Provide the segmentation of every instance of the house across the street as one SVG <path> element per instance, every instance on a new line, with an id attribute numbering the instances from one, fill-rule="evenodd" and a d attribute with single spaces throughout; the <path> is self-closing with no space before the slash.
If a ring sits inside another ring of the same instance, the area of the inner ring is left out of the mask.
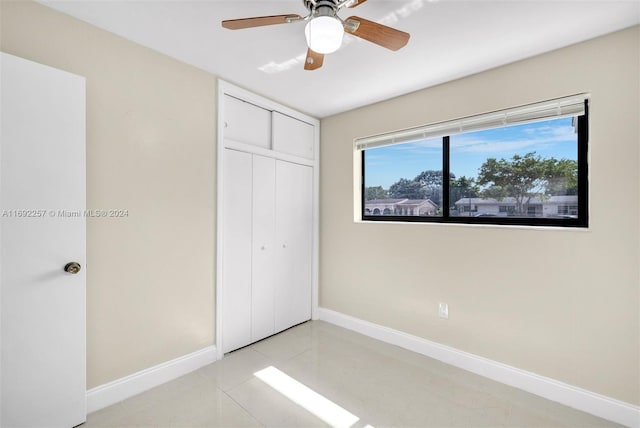
<path id="1" fill-rule="evenodd" d="M 578 211 L 578 197 L 574 195 L 565 195 L 567 196 L 533 197 L 524 202 L 524 211 L 528 217 L 577 217 Z M 513 215 L 517 212 L 517 202 L 515 198 L 510 197 L 500 199 L 488 198 L 463 198 L 455 202 L 456 211 L 458 216 L 500 216 L 505 217 Z"/>
<path id="2" fill-rule="evenodd" d="M 438 207 L 434 202 L 429 199 L 377 199 L 373 200 L 365 201 L 365 215 L 386 215 L 409 216 L 432 216 L 437 214 Z"/>

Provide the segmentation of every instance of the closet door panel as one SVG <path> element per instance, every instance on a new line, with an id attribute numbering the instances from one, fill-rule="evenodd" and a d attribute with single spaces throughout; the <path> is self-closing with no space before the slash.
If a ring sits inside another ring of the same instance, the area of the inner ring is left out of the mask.
<path id="1" fill-rule="evenodd" d="M 223 206 L 224 226 L 223 293 L 223 352 L 228 352 L 251 343 L 251 271 L 252 241 L 251 231 L 252 219 L 252 154 L 225 149 L 224 154 L 224 177 Z"/>
<path id="2" fill-rule="evenodd" d="M 272 115 L 273 137 L 273 149 L 280 152 L 294 155 L 310 159 L 314 159 L 314 127 L 308 123 L 274 111 Z"/>
<path id="3" fill-rule="evenodd" d="M 225 95 L 224 102 L 224 138 L 269 149 L 271 148 L 271 111 L 262 108 L 248 102 L 243 101 L 229 95 Z"/>
<path id="4" fill-rule="evenodd" d="M 253 222 L 252 267 L 252 292 L 251 303 L 252 307 L 251 330 L 251 341 L 254 342 L 274 334 L 274 305 L 275 225 L 275 159 L 253 155 Z"/>
<path id="5" fill-rule="evenodd" d="M 310 319 L 311 315 L 312 252 L 313 209 L 312 186 L 313 175 L 311 167 L 283 161 L 276 161 L 276 227 L 277 259 L 276 264 L 277 280 L 275 290 L 275 330 L 280 331 Z"/>

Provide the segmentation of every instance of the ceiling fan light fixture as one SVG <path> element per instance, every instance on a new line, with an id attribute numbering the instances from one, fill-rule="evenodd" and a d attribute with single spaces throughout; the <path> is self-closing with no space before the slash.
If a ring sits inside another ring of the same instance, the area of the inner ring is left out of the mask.
<path id="1" fill-rule="evenodd" d="M 308 47 L 313 51 L 320 54 L 328 54 L 337 51 L 341 46 L 344 33 L 343 24 L 339 19 L 333 16 L 325 16 L 316 17 L 310 20 L 305 27 L 305 34 Z"/>

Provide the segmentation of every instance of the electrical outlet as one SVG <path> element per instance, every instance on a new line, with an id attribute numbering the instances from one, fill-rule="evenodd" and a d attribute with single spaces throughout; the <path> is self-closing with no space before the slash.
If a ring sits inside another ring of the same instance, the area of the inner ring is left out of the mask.
<path id="1" fill-rule="evenodd" d="M 449 313 L 448 304 L 444 303 L 439 303 L 439 317 L 443 319 L 448 319 L 449 317 Z"/>

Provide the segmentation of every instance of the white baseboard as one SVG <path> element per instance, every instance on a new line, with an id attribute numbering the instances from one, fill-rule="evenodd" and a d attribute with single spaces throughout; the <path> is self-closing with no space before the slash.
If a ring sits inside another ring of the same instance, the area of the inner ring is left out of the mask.
<path id="1" fill-rule="evenodd" d="M 559 403 L 629 427 L 640 428 L 640 407 L 577 387 L 466 352 L 422 338 L 320 307 L 318 313 L 321 320 L 352 330 L 365 335 L 430 357 L 446 363 Z"/>
<path id="2" fill-rule="evenodd" d="M 87 391 L 87 414 L 104 408 L 191 372 L 216 361 L 216 349 L 214 345 L 200 350 L 149 368 L 91 389 Z"/>

